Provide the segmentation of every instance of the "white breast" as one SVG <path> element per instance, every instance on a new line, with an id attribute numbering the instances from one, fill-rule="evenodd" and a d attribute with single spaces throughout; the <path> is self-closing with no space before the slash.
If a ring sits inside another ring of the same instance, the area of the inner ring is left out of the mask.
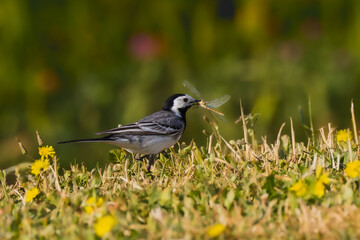
<path id="1" fill-rule="evenodd" d="M 135 135 L 130 139 L 120 139 L 114 143 L 114 144 L 123 148 L 129 152 L 139 154 L 149 155 L 153 154 L 157 154 L 164 150 L 169 148 L 177 143 L 180 138 L 182 134 L 178 134 L 177 136 L 154 135 L 135 136 Z"/>

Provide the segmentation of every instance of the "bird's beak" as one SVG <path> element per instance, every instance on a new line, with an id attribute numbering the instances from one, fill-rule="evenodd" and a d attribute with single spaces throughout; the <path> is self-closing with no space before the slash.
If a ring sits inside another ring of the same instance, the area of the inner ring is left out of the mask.
<path id="1" fill-rule="evenodd" d="M 194 105 L 199 105 L 199 103 L 203 100 L 196 100 L 191 104 Z"/>

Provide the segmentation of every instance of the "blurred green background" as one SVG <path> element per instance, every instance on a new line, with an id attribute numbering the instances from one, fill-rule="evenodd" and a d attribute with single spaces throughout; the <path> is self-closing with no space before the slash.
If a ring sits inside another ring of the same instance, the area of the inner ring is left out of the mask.
<path id="1" fill-rule="evenodd" d="M 194 84 L 206 100 L 229 94 L 233 98 L 219 109 L 226 114 L 227 122 L 220 122 L 221 133 L 228 139 L 243 138 L 241 126 L 234 123 L 240 114 L 239 99 L 243 102 L 245 113 L 260 113 L 255 129 L 257 136 L 267 135 L 269 140 L 273 140 L 283 122 L 288 122 L 283 133 L 289 133 L 289 116 L 294 119 L 297 139 L 307 141 L 306 132 L 301 123 L 298 109 L 299 105 L 307 112 L 308 97 L 311 97 L 314 123 L 316 130 L 331 121 L 338 128 L 350 128 L 350 100 L 354 99 L 356 110 L 360 113 L 359 89 L 360 33 L 360 1 L 352 0 L 343 1 L 333 0 L 269 1 L 265 0 L 163 1 L 104 0 L 100 1 L 10 0 L 0 0 L 0 105 L 0 168 L 7 167 L 25 160 L 20 154 L 15 137 L 20 138 L 32 156 L 37 156 L 35 129 L 39 131 L 46 144 L 53 145 L 64 167 L 75 160 L 92 166 L 97 162 L 107 162 L 107 151 L 113 147 L 105 144 L 80 144 L 56 145 L 58 141 L 80 138 L 93 137 L 93 133 L 137 120 L 161 108 L 165 99 L 172 94 L 180 92 L 191 94 L 181 83 L 186 80 Z M 210 128 L 202 118 L 205 113 L 204 109 L 193 109 L 188 112 L 188 127 L 182 140 L 188 142 L 193 138 L 202 144 L 207 140 L 201 130 Z"/>

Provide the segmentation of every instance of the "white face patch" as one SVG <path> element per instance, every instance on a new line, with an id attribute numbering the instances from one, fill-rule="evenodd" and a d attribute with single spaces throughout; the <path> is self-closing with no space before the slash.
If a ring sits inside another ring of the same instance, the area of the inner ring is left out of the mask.
<path id="1" fill-rule="evenodd" d="M 180 113 L 179 109 L 186 108 L 192 106 L 195 100 L 191 97 L 187 95 L 185 95 L 183 96 L 177 97 L 173 102 L 173 106 L 171 107 L 171 111 L 175 113 L 177 116 L 181 117 L 181 113 Z"/>

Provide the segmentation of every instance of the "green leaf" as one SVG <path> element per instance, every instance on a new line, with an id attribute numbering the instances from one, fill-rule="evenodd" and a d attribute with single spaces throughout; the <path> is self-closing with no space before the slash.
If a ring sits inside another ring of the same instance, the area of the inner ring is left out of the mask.
<path id="1" fill-rule="evenodd" d="M 118 149 L 113 149 L 109 151 L 109 158 L 108 158 L 110 162 L 116 162 L 120 163 L 125 159 L 126 155 L 122 150 Z"/>

